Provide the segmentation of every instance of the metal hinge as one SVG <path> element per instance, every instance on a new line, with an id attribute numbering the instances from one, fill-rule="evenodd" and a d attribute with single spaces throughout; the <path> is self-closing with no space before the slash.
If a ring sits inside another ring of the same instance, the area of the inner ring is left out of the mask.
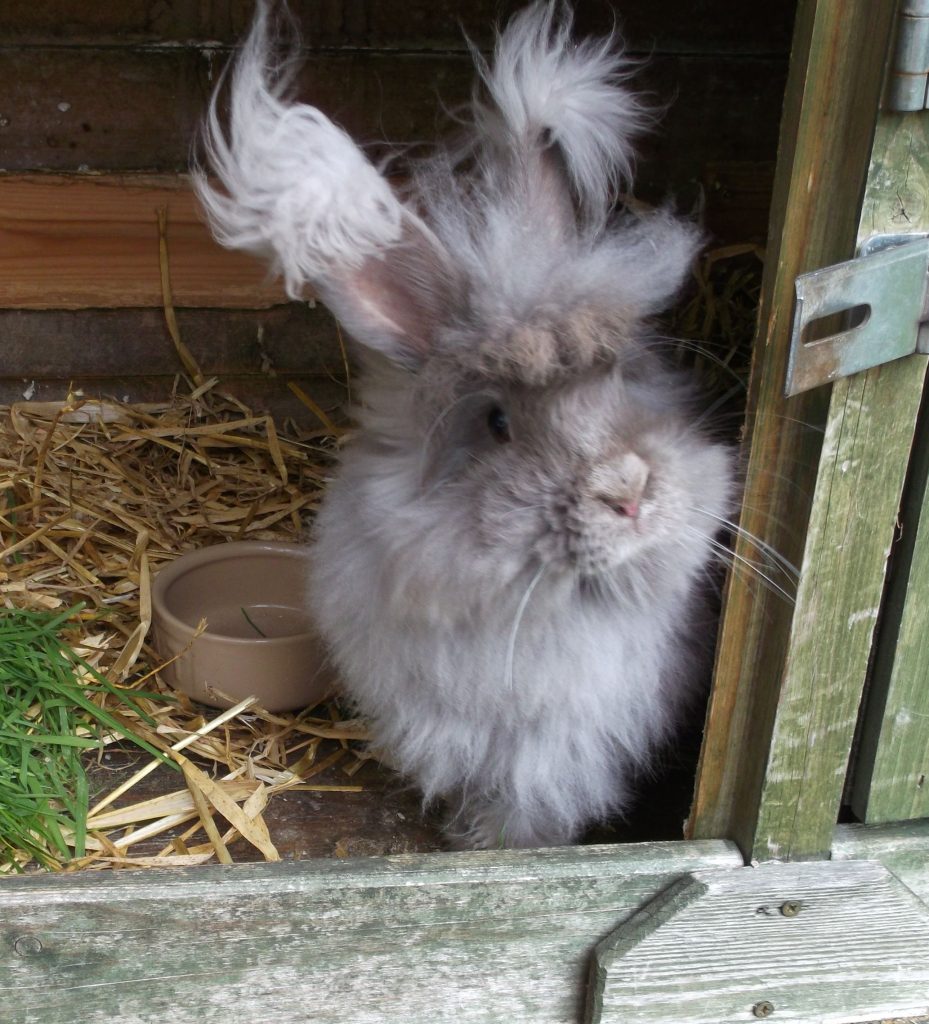
<path id="1" fill-rule="evenodd" d="M 898 18 L 897 33 L 887 87 L 886 105 L 888 109 L 896 111 L 910 111 L 921 110 L 929 106 L 927 91 L 929 84 L 929 0 L 903 0 Z"/>
<path id="2" fill-rule="evenodd" d="M 859 258 L 797 277 L 795 284 L 796 297 L 785 392 L 789 396 L 913 353 L 929 354 L 929 235 L 876 235 L 863 246 Z"/>

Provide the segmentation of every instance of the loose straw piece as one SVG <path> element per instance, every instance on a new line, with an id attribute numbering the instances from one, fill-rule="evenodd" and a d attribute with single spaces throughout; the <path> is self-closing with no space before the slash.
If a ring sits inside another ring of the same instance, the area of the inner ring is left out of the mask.
<path id="1" fill-rule="evenodd" d="M 253 697 L 249 697 L 228 709 L 186 737 L 171 746 L 170 750 L 176 753 L 186 748 L 200 738 L 254 705 L 258 701 Z M 121 795 L 164 763 L 159 759 L 154 759 L 129 779 L 106 796 L 87 813 L 90 820 L 116 800 Z"/>
<path id="2" fill-rule="evenodd" d="M 186 371 L 196 385 L 203 385 L 204 376 L 194 357 L 181 338 L 173 303 L 167 243 L 167 210 L 162 207 L 157 210 L 157 218 L 159 241 L 159 258 L 164 314 L 169 332 L 179 357 Z"/>
<path id="3" fill-rule="evenodd" d="M 219 863 L 232 864 L 233 860 L 218 830 L 198 778 L 190 762 L 185 758 L 180 762 L 201 823 L 214 849 Z"/>
<path id="4" fill-rule="evenodd" d="M 280 855 L 271 841 L 264 821 L 259 817 L 251 820 L 239 805 L 224 792 L 222 788 L 181 754 L 176 754 L 176 758 L 183 768 L 185 776 L 202 794 L 235 828 L 243 837 L 260 851 L 268 861 L 280 861 Z"/>

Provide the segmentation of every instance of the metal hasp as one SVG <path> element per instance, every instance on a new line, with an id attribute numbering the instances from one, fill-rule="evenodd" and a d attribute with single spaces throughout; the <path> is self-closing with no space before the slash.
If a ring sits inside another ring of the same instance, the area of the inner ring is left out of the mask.
<path id="1" fill-rule="evenodd" d="M 789 396 L 916 352 L 929 353 L 929 293 L 929 237 L 878 236 L 868 241 L 860 258 L 799 276 L 795 283 L 796 298 L 785 392 Z M 817 337 L 816 323 L 832 328 L 824 337 Z"/>
<path id="2" fill-rule="evenodd" d="M 896 41 L 888 81 L 886 101 L 887 108 L 894 111 L 912 111 L 924 109 L 929 103 L 927 88 L 929 81 L 929 0 L 903 0 L 898 20 Z"/>

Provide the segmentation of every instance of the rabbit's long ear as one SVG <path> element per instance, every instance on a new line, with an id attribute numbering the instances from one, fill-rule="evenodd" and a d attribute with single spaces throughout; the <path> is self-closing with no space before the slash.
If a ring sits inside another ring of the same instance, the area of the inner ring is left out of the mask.
<path id="1" fill-rule="evenodd" d="M 622 56 L 613 37 L 573 42 L 571 9 L 560 0 L 539 0 L 512 18 L 498 38 L 491 65 L 475 53 L 475 61 L 491 102 L 474 101 L 474 113 L 478 129 L 489 135 L 498 135 L 502 124 L 509 145 L 525 166 L 541 168 L 536 181 L 551 189 L 555 176 L 565 177 L 578 207 L 592 226 L 600 226 L 612 210 L 620 184 L 632 176 L 634 138 L 650 124 L 652 117 L 640 100 L 622 84 L 630 77 L 633 63 Z M 556 146 L 558 157 L 549 152 Z"/>
<path id="2" fill-rule="evenodd" d="M 297 33 L 291 25 L 285 33 L 291 40 L 284 53 L 265 0 L 259 0 L 252 28 L 228 75 L 228 127 L 223 128 L 217 106 L 220 87 L 213 95 L 199 141 L 203 159 L 192 168 L 193 185 L 217 240 L 227 247 L 250 251 L 268 260 L 273 270 L 283 276 L 288 295 L 297 299 L 309 282 L 358 340 L 403 363 L 415 364 L 429 349 L 441 306 L 442 270 L 448 264 L 437 240 L 404 204 L 351 138 L 317 109 L 292 100 L 292 83 L 299 67 Z M 207 178 L 207 170 L 219 180 L 220 190 Z"/>

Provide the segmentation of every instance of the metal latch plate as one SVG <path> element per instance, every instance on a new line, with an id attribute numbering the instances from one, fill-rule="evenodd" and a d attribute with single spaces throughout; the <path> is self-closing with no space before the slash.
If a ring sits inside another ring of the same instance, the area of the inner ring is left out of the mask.
<path id="1" fill-rule="evenodd" d="M 868 242 L 857 259 L 799 276 L 795 282 L 796 298 L 785 391 L 788 396 L 916 352 L 929 352 L 929 327 L 926 323 L 929 276 L 929 237 L 909 236 L 877 236 Z M 811 324 L 856 313 L 857 324 L 817 338 Z"/>

